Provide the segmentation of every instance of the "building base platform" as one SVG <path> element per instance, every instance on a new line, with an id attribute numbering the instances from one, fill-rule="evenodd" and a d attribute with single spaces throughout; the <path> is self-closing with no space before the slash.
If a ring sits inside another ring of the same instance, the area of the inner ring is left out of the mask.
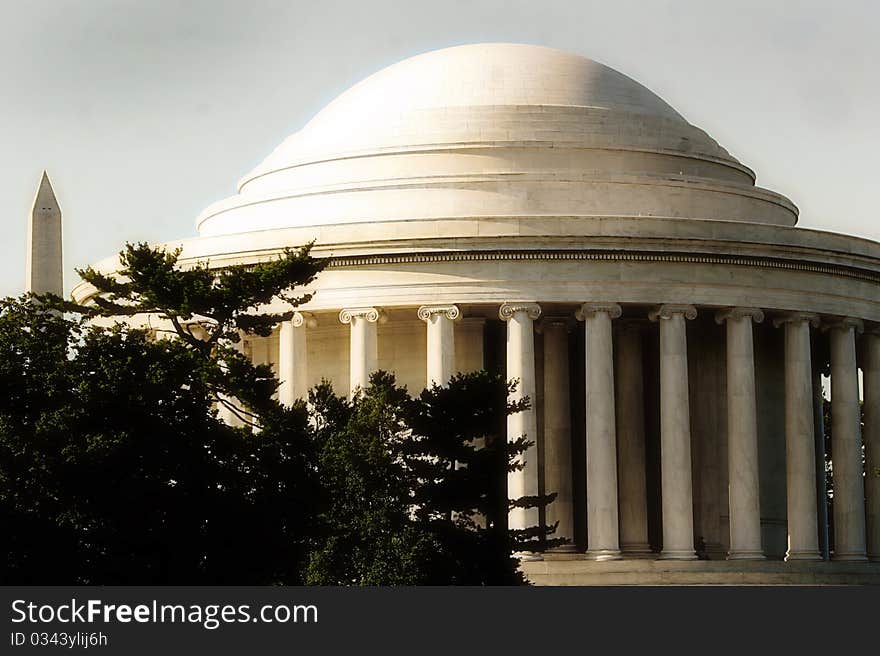
<path id="1" fill-rule="evenodd" d="M 645 558 L 604 561 L 585 560 L 583 554 L 548 554 L 543 561 L 521 562 L 521 568 L 531 583 L 538 585 L 561 586 L 602 586 L 727 585 L 731 586 L 754 585 L 880 585 L 880 562 L 809 562 L 801 561 L 785 562 L 776 560 L 750 561 L 703 560 L 685 561 L 650 559 Z"/>

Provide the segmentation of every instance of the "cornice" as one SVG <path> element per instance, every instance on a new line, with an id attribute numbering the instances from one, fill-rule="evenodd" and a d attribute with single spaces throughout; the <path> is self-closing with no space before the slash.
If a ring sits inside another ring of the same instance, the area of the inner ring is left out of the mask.
<path id="1" fill-rule="evenodd" d="M 694 252 L 637 252 L 617 250 L 566 249 L 562 250 L 529 250 L 451 251 L 362 255 L 329 257 L 328 268 L 346 268 L 377 265 L 480 261 L 586 261 L 709 264 L 801 271 L 861 280 L 880 284 L 880 272 L 840 265 L 808 263 L 782 258 L 740 255 L 733 256 Z"/>

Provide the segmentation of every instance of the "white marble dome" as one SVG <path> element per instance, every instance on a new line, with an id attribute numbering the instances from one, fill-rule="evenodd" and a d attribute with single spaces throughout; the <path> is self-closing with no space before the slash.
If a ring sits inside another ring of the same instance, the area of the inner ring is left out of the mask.
<path id="1" fill-rule="evenodd" d="M 754 174 L 652 91 L 615 70 L 579 55 L 539 46 L 512 44 L 478 44 L 449 48 L 415 56 L 380 71 L 346 91 L 280 145 L 239 183 L 239 194 L 209 206 L 197 220 L 200 235 L 209 236 L 279 228 L 408 220 L 487 217 L 594 216 L 697 218 L 795 225 L 798 210 L 783 196 L 754 187 Z"/>

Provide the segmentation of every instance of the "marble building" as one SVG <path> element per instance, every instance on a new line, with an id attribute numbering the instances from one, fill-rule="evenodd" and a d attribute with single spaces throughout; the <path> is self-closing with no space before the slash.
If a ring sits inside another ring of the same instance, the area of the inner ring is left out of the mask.
<path id="1" fill-rule="evenodd" d="M 283 248 L 316 240 L 315 255 L 332 259 L 313 287 L 316 296 L 269 339 L 248 339 L 243 347 L 255 361 L 274 363 L 281 379 L 280 398 L 288 403 L 325 377 L 344 393 L 365 385 L 371 370 L 391 370 L 412 392 L 459 372 L 487 368 L 519 380 L 518 394 L 532 399 L 532 409 L 509 418 L 508 433 L 536 438 L 523 470 L 509 476 L 511 496 L 556 490 L 559 498 L 543 512 L 512 510 L 510 524 L 555 523 L 569 545 L 525 558 L 522 566 L 534 581 L 549 583 L 765 582 L 880 582 L 880 290 L 880 243 L 797 227 L 798 209 L 788 198 L 755 185 L 756 174 L 650 90 L 615 70 L 571 53 L 528 45 L 479 43 L 415 56 L 378 72 L 339 96 L 239 182 L 237 193 L 208 207 L 197 219 L 198 236 L 168 245 L 183 247 L 183 262 L 208 261 L 215 267 L 270 258 Z M 830 375 L 834 503 L 826 508 L 821 404 L 822 374 Z M 85 302 L 95 290 L 81 282 L 72 294 Z M 864 427 L 860 423 L 860 369 L 863 375 Z M 114 270 L 112 257 L 97 268 Z"/>

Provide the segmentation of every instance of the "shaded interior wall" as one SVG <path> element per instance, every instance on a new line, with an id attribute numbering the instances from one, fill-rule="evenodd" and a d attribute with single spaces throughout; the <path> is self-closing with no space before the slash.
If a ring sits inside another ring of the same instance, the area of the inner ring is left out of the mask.
<path id="1" fill-rule="evenodd" d="M 328 318 L 324 320 L 319 319 L 319 325 L 314 328 L 307 328 L 306 338 L 307 358 L 307 376 L 309 389 L 318 384 L 324 379 L 332 383 L 334 391 L 339 395 L 349 395 L 349 385 L 350 327 Z"/>
<path id="2" fill-rule="evenodd" d="M 394 372 L 398 383 L 406 386 L 411 394 L 419 394 L 426 384 L 426 353 L 427 347 L 426 324 L 418 319 L 402 320 L 394 318 L 378 326 L 378 365 L 380 369 Z M 310 388 L 325 379 L 331 382 L 337 394 L 348 395 L 349 388 L 350 326 L 328 318 L 320 321 L 316 328 L 307 328 L 306 338 L 308 357 L 308 384 Z M 476 318 L 463 320 L 455 324 L 456 371 L 465 372 L 477 371 L 483 368 L 484 354 L 483 333 L 485 320 Z M 254 337 L 246 339 L 245 352 L 259 362 L 268 360 L 278 372 L 279 337 L 277 329 L 269 338 Z"/>
<path id="3" fill-rule="evenodd" d="M 695 546 L 700 556 L 711 559 L 723 559 L 726 554 L 726 537 L 727 497 L 725 493 L 727 484 L 726 449 L 726 359 L 723 327 L 718 326 L 709 313 L 688 323 L 688 368 L 690 404 Z"/>
<path id="4" fill-rule="evenodd" d="M 538 484 L 538 494 L 542 495 L 547 492 L 546 485 L 544 443 L 544 379 L 543 334 L 536 329 L 534 337 L 535 371 L 535 378 L 536 394 L 532 401 L 532 406 L 535 410 L 536 416 L 537 435 L 529 438 L 536 441 Z M 546 526 L 546 508 L 542 506 L 539 510 L 539 525 Z"/>
<path id="5" fill-rule="evenodd" d="M 820 551 L 824 559 L 828 560 L 833 549 L 833 505 L 829 502 L 828 493 L 830 489 L 826 469 L 825 408 L 823 383 L 822 376 L 830 376 L 830 344 L 826 335 L 817 335 L 816 329 L 811 331 L 814 414 L 814 437 L 816 477 L 816 495 L 818 518 L 818 532 Z"/>
<path id="6" fill-rule="evenodd" d="M 398 384 L 405 385 L 410 395 L 417 395 L 425 388 L 427 380 L 427 327 L 425 322 L 419 319 L 404 319 L 393 317 L 388 321 L 378 325 L 378 369 L 394 372 Z M 483 366 L 483 331 L 485 320 L 478 319 L 464 319 L 454 324 L 455 356 L 455 373 L 479 371 Z"/>
<path id="7" fill-rule="evenodd" d="M 486 320 L 482 318 L 465 318 L 455 324 L 455 369 L 457 373 L 467 373 L 479 371 L 485 367 L 484 350 L 484 333 Z"/>
<path id="8" fill-rule="evenodd" d="M 760 495 L 762 539 L 765 555 L 769 558 L 784 558 L 787 547 L 786 478 L 785 455 L 785 391 L 784 368 L 784 330 L 773 326 L 769 319 L 754 328 L 759 457 Z"/>
<path id="9" fill-rule="evenodd" d="M 484 368 L 489 372 L 506 376 L 506 324 L 499 319 L 488 319 L 485 323 L 483 335 Z M 501 478 L 496 493 L 500 506 L 496 510 L 499 517 L 507 517 L 507 480 Z M 506 418 L 501 417 L 495 433 L 502 439 L 506 439 Z"/>
<path id="10" fill-rule="evenodd" d="M 583 324 L 578 322 L 570 336 L 569 343 L 570 365 L 570 384 L 572 456 L 572 487 L 574 520 L 573 524 L 575 543 L 579 549 L 585 550 L 587 545 L 586 477 L 586 445 L 585 382 L 585 333 Z"/>
<path id="11" fill-rule="evenodd" d="M 648 520 L 648 539 L 653 551 L 658 552 L 662 549 L 662 512 L 660 451 L 660 413 L 659 330 L 656 322 L 645 326 L 642 335 L 645 434 L 647 512 Z"/>
<path id="12" fill-rule="evenodd" d="M 424 389 L 426 381 L 426 352 L 427 346 L 426 323 L 417 318 L 401 319 L 392 317 L 385 323 L 380 323 L 378 327 L 378 366 L 380 370 L 394 373 L 398 384 L 405 386 L 410 394 L 418 394 Z"/>

